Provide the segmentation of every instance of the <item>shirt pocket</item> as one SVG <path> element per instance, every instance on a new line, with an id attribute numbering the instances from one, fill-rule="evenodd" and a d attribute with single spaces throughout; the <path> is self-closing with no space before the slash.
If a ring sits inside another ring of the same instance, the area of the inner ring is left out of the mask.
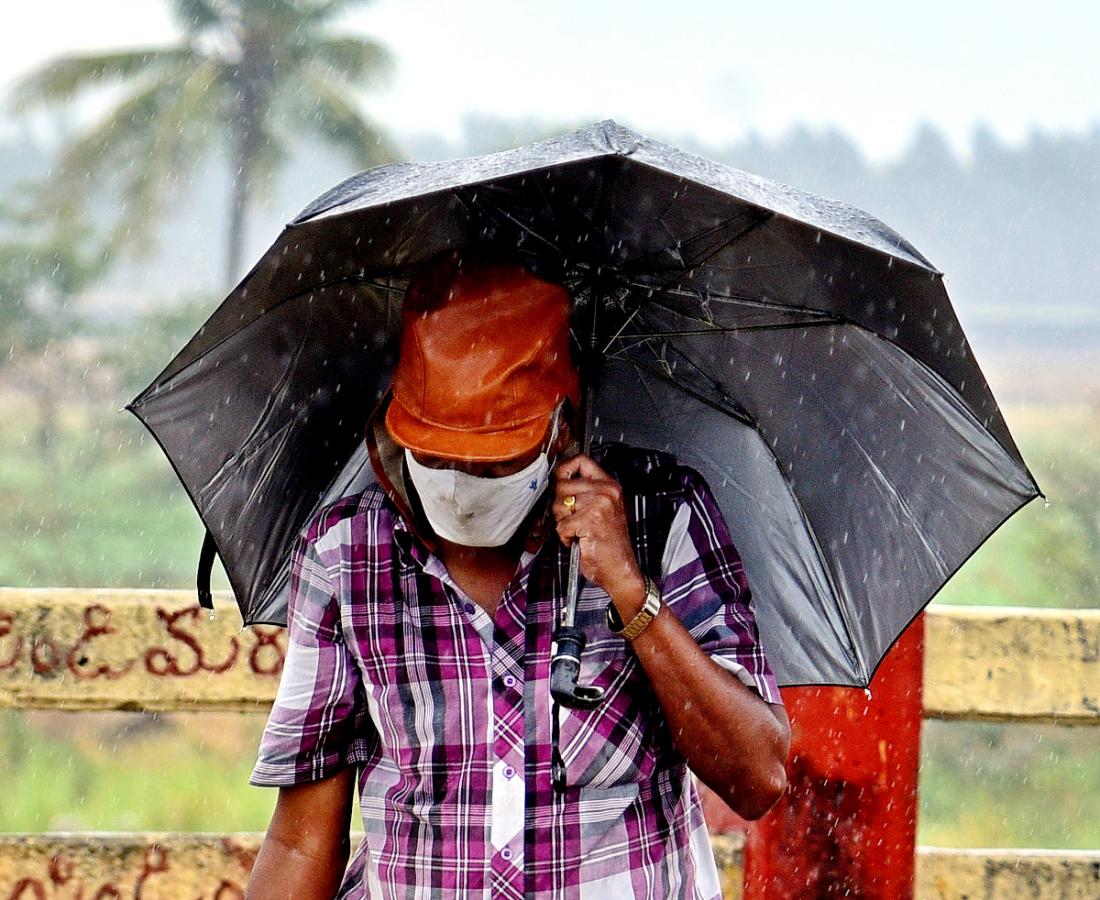
<path id="1" fill-rule="evenodd" d="M 569 787 L 593 789 L 618 787 L 650 781 L 664 757 L 668 741 L 663 715 L 643 670 L 635 657 L 622 653 L 609 661 L 588 681 L 583 664 L 581 683 L 604 688 L 604 697 L 595 708 L 587 710 L 562 708 L 559 746 Z M 599 664 L 597 660 L 588 660 L 588 673 Z"/>

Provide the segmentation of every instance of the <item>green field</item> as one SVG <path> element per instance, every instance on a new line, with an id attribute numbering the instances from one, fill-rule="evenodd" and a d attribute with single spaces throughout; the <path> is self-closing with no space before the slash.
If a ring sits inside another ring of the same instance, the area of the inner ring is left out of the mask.
<path id="1" fill-rule="evenodd" d="M 19 586 L 192 587 L 202 529 L 166 460 L 130 414 L 83 403 L 62 408 L 56 438 L 45 451 L 40 447 L 33 406 L 9 395 L 0 405 L 6 427 L 0 429 L 0 584 Z M 0 754 L 8 784 L 19 786 L 0 805 L 0 830 L 263 830 L 270 814 L 274 793 L 246 785 L 263 717 L 227 714 L 180 715 L 28 713 L 0 714 Z M 945 846 L 1038 846 L 1084 848 L 1100 846 L 1100 747 L 1092 730 L 926 722 L 922 755 L 920 841 Z M 1084 407 L 1010 410 L 1008 417 L 1030 466 L 1052 502 L 1031 504 L 989 540 L 943 591 L 936 602 L 1083 607 L 1100 606 L 1100 576 L 1095 557 L 1100 521 L 1100 410 Z M 216 571 L 215 588 L 227 586 Z"/>

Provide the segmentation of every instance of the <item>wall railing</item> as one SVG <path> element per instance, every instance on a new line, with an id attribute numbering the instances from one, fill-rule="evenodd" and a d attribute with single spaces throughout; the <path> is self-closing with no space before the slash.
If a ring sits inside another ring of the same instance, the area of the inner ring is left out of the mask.
<path id="1" fill-rule="evenodd" d="M 220 614 L 212 622 L 187 591 L 0 588 L 0 709 L 264 712 L 276 692 L 283 655 L 283 629 L 262 626 L 241 630 L 239 615 L 227 596 L 216 597 Z M 940 606 L 925 613 L 923 704 L 925 718 L 1095 726 L 1100 724 L 1100 611 L 1083 611 Z M 44 834 L 0 835 L 0 900 L 82 897 L 87 900 L 123 897 L 222 900 L 241 896 L 261 836 L 254 834 Z M 1100 851 L 954 850 L 920 847 L 916 859 L 917 896 L 941 898 L 1024 897 L 1100 897 Z M 714 836 L 727 897 L 740 897 L 742 853 L 737 837 Z"/>

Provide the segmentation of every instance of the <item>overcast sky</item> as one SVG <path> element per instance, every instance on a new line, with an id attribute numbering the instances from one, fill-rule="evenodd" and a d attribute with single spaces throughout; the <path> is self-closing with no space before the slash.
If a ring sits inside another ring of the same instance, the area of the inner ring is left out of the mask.
<path id="1" fill-rule="evenodd" d="M 896 156 L 921 121 L 942 127 L 957 149 L 965 150 L 973 127 L 984 122 L 1007 141 L 1023 141 L 1031 128 L 1078 132 L 1100 125 L 1100 3 L 1082 2 L 895 2 L 808 2 L 744 3 L 733 0 L 555 0 L 549 3 L 520 0 L 378 0 L 345 18 L 346 28 L 369 34 L 391 48 L 397 70 L 389 85 L 365 96 L 366 107 L 378 121 L 398 134 L 431 130 L 455 137 L 465 112 L 586 122 L 606 118 L 668 138 L 689 132 L 717 144 L 753 132 L 771 138 L 800 123 L 814 127 L 835 126 L 853 138 L 873 160 Z M 36 0 L 6 3 L 0 38 L 0 86 L 27 68 L 57 54 L 172 42 L 177 33 L 161 0 Z"/>

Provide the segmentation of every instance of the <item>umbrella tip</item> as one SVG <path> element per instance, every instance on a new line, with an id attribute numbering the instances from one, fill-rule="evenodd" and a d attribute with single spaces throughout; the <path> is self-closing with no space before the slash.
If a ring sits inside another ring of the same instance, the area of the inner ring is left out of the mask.
<path id="1" fill-rule="evenodd" d="M 608 118 L 600 121 L 593 127 L 598 130 L 602 138 L 611 150 L 620 155 L 630 155 L 635 151 L 643 139 L 642 135 L 620 124 L 613 119 Z"/>

